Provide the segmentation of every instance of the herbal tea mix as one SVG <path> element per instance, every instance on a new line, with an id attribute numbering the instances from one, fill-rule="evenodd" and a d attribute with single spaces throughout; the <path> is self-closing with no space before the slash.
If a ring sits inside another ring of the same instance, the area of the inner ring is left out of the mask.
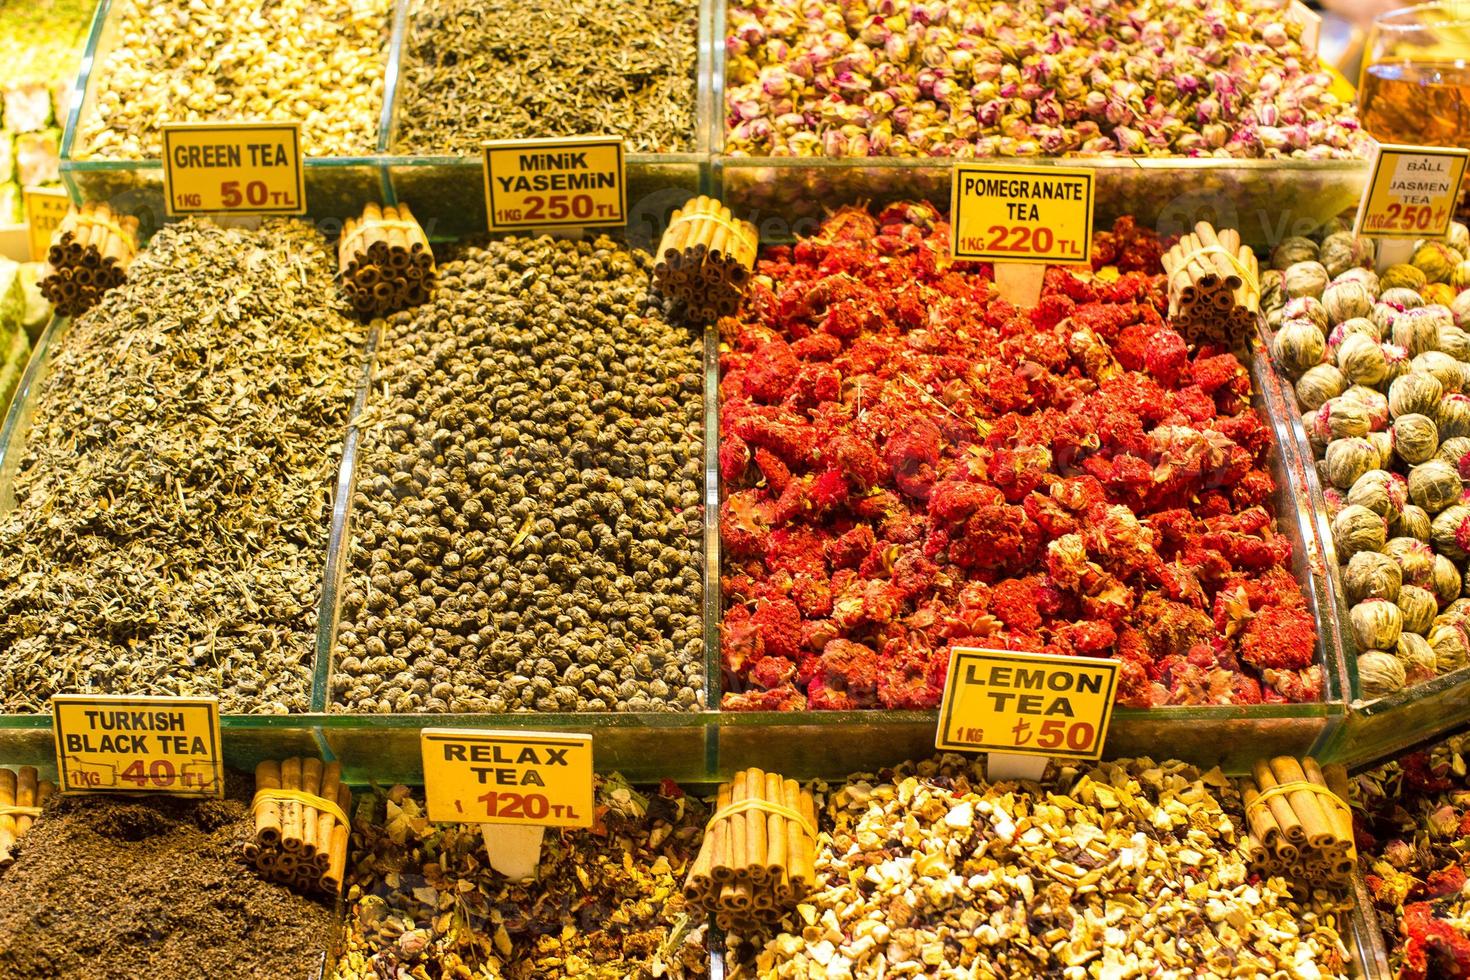
<path id="1" fill-rule="evenodd" d="M 433 303 L 392 317 L 378 346 L 374 384 L 365 410 L 334 684 L 337 704 L 362 712 L 694 710 L 703 700 L 702 576 L 703 386 L 699 338 L 664 321 L 649 296 L 651 259 L 603 238 L 582 242 L 510 238 L 441 266 L 441 284 Z"/>
<path id="2" fill-rule="evenodd" d="M 9 980 L 133 980 L 144 976 L 177 980 L 306 980 L 320 973 L 333 918 L 331 908 L 247 872 L 239 857 L 242 844 L 253 836 L 248 780 L 231 772 L 224 800 L 109 799 L 92 796 L 58 798 L 50 804 L 22 843 L 16 862 L 0 876 L 0 975 Z"/>
<path id="3" fill-rule="evenodd" d="M 699 4 L 693 0 L 610 0 L 576 3 L 559 0 L 424 0 L 414 6 L 404 58 L 402 89 L 398 111 L 398 152 L 435 153 L 476 151 L 481 140 L 602 134 L 624 137 L 631 152 L 689 152 L 695 149 Z"/>
<path id="4" fill-rule="evenodd" d="M 0 518 L 0 701 L 6 711 L 40 712 L 57 692 L 219 695 L 223 712 L 281 712 L 306 710 L 333 486 L 354 388 L 362 373 L 361 330 L 337 308 L 334 265 L 317 233 L 301 222 L 273 221 L 253 233 L 190 220 L 165 227 L 129 267 L 129 279 L 58 338 L 49 371 L 33 399 L 34 417 L 16 461 L 15 508 Z"/>
<path id="5" fill-rule="evenodd" d="M 692 980 L 709 975 L 705 914 L 686 906 L 678 885 L 698 849 L 707 809 L 668 780 L 652 792 L 637 790 L 616 774 L 597 779 L 597 824 L 589 830 L 548 831 L 536 881 L 515 883 L 489 868 L 479 824 L 430 824 L 420 801 L 403 785 L 365 799 L 357 808 L 357 847 L 348 871 L 345 952 L 335 971 L 339 980 L 379 980 L 386 977 L 478 977 L 523 980 L 576 977 L 586 980 Z"/>

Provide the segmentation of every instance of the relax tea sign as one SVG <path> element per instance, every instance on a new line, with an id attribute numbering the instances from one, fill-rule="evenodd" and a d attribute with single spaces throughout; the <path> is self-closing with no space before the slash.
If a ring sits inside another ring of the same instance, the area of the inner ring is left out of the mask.
<path id="1" fill-rule="evenodd" d="M 1118 664 L 1113 660 L 955 647 L 951 654 L 935 746 L 941 750 L 991 752 L 1091 760 L 1100 759 L 1113 706 Z"/>

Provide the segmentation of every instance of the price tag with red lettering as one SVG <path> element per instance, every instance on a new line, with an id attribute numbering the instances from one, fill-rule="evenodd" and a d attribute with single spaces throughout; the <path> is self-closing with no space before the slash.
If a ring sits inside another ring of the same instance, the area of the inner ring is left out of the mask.
<path id="1" fill-rule="evenodd" d="M 1093 174 L 1090 170 L 1043 167 L 1013 167 L 987 164 L 955 163 L 952 183 L 951 247 L 954 258 L 1006 263 L 1087 263 L 1090 259 L 1094 198 Z"/>
<path id="2" fill-rule="evenodd" d="M 217 698 L 54 695 L 51 702 L 60 787 L 63 793 L 142 793 L 197 797 L 223 797 L 224 785 Z"/>
<path id="3" fill-rule="evenodd" d="M 587 734 L 442 729 L 426 729 L 420 734 L 428 817 L 433 822 L 489 823 L 588 828 L 594 822 L 592 736 Z"/>
<path id="4" fill-rule="evenodd" d="M 1470 152 L 1464 148 L 1381 144 L 1376 151 L 1370 177 L 1356 216 L 1354 233 L 1362 237 L 1415 239 L 1441 237 L 1447 234 L 1457 206 Z"/>
<path id="5" fill-rule="evenodd" d="M 619 138 L 598 136 L 490 141 L 483 144 L 484 187 L 490 232 L 542 229 L 570 229 L 626 225 L 626 167 L 623 141 Z"/>
<path id="6" fill-rule="evenodd" d="M 167 123 L 162 128 L 166 209 L 170 216 L 205 214 L 298 215 L 306 213 L 305 193 L 299 122 L 265 123 Z"/>
<path id="7" fill-rule="evenodd" d="M 1113 705 L 1118 663 L 1113 660 L 1020 652 L 957 648 L 952 651 L 935 744 L 940 750 L 988 752 L 1092 760 L 1101 758 Z"/>

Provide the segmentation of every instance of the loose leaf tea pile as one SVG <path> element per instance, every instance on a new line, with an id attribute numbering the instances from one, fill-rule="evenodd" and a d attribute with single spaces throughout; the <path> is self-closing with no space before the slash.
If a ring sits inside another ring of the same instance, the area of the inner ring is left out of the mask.
<path id="1" fill-rule="evenodd" d="M 129 267 L 129 279 L 61 335 L 39 393 L 14 483 L 15 509 L 0 519 L 0 699 L 8 711 L 42 711 L 56 692 L 219 695 L 223 712 L 283 712 L 308 708 L 315 625 L 329 521 L 329 500 L 355 383 L 360 379 L 362 336 L 336 306 L 335 265 L 314 230 L 300 222 L 271 221 L 258 231 L 227 230 L 192 219 L 165 228 Z"/>
<path id="2" fill-rule="evenodd" d="M 1042 785 L 985 781 L 977 766 L 951 756 L 901 766 L 878 777 L 856 777 L 832 793 L 817 857 L 815 892 L 774 938 L 732 936 L 744 964 L 731 971 L 732 980 L 832 977 L 934 976 L 1018 980 L 1037 977 L 1346 977 L 1346 953 L 1334 908 L 1297 899 L 1285 878 L 1253 879 L 1247 861 L 1245 820 L 1240 796 L 1218 769 L 1203 773 L 1181 763 L 1139 759 L 1062 768 Z"/>
<path id="3" fill-rule="evenodd" d="M 630 150 L 640 152 L 689 152 L 695 148 L 699 5 L 693 0 L 610 0 L 568 3 L 562 0 L 424 0 L 414 7 L 404 57 L 397 151 L 423 153 L 474 152 L 482 140 L 602 134 L 625 137 Z"/>
<path id="4" fill-rule="evenodd" d="M 1291 542 L 1275 531 L 1270 430 L 1250 402 L 1250 376 L 1230 353 L 1206 345 L 1193 350 L 1165 321 L 1159 241 L 1126 218 L 1094 239 L 1094 273 L 1050 268 L 1038 306 L 1024 311 L 999 298 L 982 264 L 949 259 L 949 228 L 930 205 L 895 205 L 875 216 L 852 208 L 832 216 L 813 239 L 765 253 L 739 316 L 721 321 L 720 512 L 725 613 L 721 634 L 726 709 L 930 709 L 938 703 L 951 648 L 955 645 L 1117 658 L 1119 703 L 1136 705 L 1315 701 L 1322 690 L 1314 621 L 1291 569 Z"/>
<path id="5" fill-rule="evenodd" d="M 577 243 L 549 239 L 503 239 L 443 266 L 434 302 L 389 319 L 367 408 L 353 511 L 353 533 L 337 653 L 336 698 L 351 710 L 365 712 L 691 710 L 701 702 L 704 670 L 701 620 L 702 362 L 698 338 L 664 321 L 649 298 L 650 259 L 603 238 Z"/>
<path id="6" fill-rule="evenodd" d="M 342 980 L 374 980 L 392 976 L 529 980 L 575 976 L 589 980 L 690 980 L 708 975 L 704 913 L 686 907 L 678 885 L 696 853 L 707 811 L 667 780 L 656 794 L 644 795 L 615 775 L 598 781 L 595 826 L 589 830 L 548 831 L 536 882 L 512 883 L 489 867 L 480 825 L 428 823 L 421 802 L 402 786 L 362 802 L 353 838 L 357 849 L 349 871 L 345 952 L 335 974 Z"/>
<path id="7" fill-rule="evenodd" d="M 113 799 L 90 796 L 55 799 L 20 845 L 18 860 L 0 876 L 0 975 L 9 980 L 115 980 L 150 977 L 178 980 L 301 980 L 319 975 L 333 918 L 331 909 L 245 871 L 239 856 L 242 843 L 253 835 L 248 779 L 230 774 L 225 800 L 195 801 L 169 798 Z"/>

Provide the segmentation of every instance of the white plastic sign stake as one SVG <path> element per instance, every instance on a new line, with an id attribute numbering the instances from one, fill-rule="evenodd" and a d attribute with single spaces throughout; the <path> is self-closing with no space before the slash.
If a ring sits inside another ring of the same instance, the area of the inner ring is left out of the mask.
<path id="1" fill-rule="evenodd" d="M 527 826 L 482 824 L 482 835 L 489 858 L 491 867 L 513 881 L 529 881 L 536 877 L 545 830 L 545 826 Z"/>

